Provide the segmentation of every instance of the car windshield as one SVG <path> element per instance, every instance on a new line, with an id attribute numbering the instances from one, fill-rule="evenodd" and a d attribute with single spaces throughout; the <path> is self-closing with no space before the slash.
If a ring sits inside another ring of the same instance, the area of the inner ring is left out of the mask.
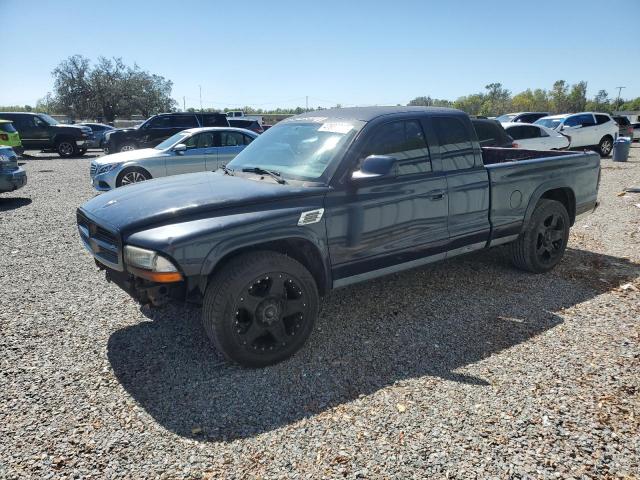
<path id="1" fill-rule="evenodd" d="M 496 120 L 502 123 L 504 123 L 511 122 L 514 117 L 515 119 L 516 115 L 514 114 L 505 114 L 496 118 Z"/>
<path id="2" fill-rule="evenodd" d="M 176 144 L 180 143 L 191 135 L 183 132 L 179 132 L 168 138 L 159 144 L 154 147 L 155 149 L 162 150 L 168 149 Z"/>
<path id="3" fill-rule="evenodd" d="M 544 126 L 548 128 L 554 129 L 563 122 L 564 118 L 541 118 L 534 122 L 536 124 Z"/>
<path id="4" fill-rule="evenodd" d="M 46 114 L 38 114 L 38 117 L 48 124 L 49 125 L 57 125 L 60 123 L 52 117 Z"/>
<path id="5" fill-rule="evenodd" d="M 256 139 L 233 160 L 227 166 L 234 171 L 255 167 L 278 172 L 282 177 L 300 180 L 317 181 L 322 180 L 328 169 L 340 156 L 365 123 L 357 120 L 329 119 L 325 117 L 306 117 L 281 122 Z"/>

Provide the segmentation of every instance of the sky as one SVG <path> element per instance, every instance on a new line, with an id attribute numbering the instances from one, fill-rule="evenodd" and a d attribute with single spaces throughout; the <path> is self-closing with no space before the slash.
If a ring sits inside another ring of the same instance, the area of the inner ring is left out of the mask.
<path id="1" fill-rule="evenodd" d="M 261 108 L 304 106 L 308 95 L 310 107 L 404 104 L 416 96 L 450 99 L 482 91 L 488 83 L 499 82 L 515 94 L 527 88 L 550 88 L 555 80 L 587 81 L 589 97 L 603 89 L 615 98 L 618 86 L 624 86 L 622 98 L 640 97 L 640 45 L 637 40 L 640 0 L 548 0 L 526 1 L 420 0 L 317 1 L 261 0 L 221 1 L 113 0 L 98 2 L 67 0 L 0 0 L 0 15 L 3 42 L 0 105 L 32 105 L 54 87 L 51 72 L 66 57 L 77 53 L 94 60 L 100 56 L 117 57 L 174 81 L 173 98 L 186 107 L 199 107 L 201 87 L 203 107 L 216 108 L 250 106 Z"/>

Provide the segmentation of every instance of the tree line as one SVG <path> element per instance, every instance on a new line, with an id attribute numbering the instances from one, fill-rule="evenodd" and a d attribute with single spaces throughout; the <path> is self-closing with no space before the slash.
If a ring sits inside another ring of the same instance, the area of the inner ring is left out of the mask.
<path id="1" fill-rule="evenodd" d="M 533 111 L 556 113 L 573 113 L 583 111 L 595 111 L 611 113 L 617 110 L 640 110 L 640 97 L 630 100 L 619 100 L 609 97 L 607 90 L 601 90 L 592 98 L 586 98 L 587 82 L 581 81 L 572 85 L 563 80 L 557 80 L 550 90 L 542 89 L 529 89 L 514 95 L 500 83 L 492 83 L 485 86 L 485 91 L 460 97 L 454 101 L 432 98 L 428 96 L 417 97 L 410 101 L 407 105 L 420 106 L 435 106 L 456 108 L 464 111 L 472 115 L 491 116 L 497 116 L 508 112 Z"/>

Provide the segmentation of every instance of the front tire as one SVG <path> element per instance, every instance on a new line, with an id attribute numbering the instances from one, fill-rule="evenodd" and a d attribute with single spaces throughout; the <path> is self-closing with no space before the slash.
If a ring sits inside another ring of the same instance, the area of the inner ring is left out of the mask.
<path id="1" fill-rule="evenodd" d="M 78 154 L 79 150 L 76 144 L 73 140 L 61 139 L 56 144 L 56 150 L 58 154 L 61 158 L 68 158 L 74 156 Z"/>
<path id="2" fill-rule="evenodd" d="M 312 332 L 317 317 L 319 298 L 316 282 L 310 272 L 301 264 L 288 256 L 270 251 L 258 251 L 240 255 L 232 259 L 214 276 L 205 293 L 202 312 L 203 326 L 210 340 L 226 359 L 247 367 L 262 367 L 280 362 L 290 357 L 302 347 Z"/>
<path id="3" fill-rule="evenodd" d="M 570 219 L 567 211 L 563 204 L 555 200 L 541 199 L 537 205 L 525 230 L 511 246 L 512 261 L 517 268 L 535 273 L 544 273 L 555 267 L 561 260 L 568 242 L 570 225 Z"/>
<path id="4" fill-rule="evenodd" d="M 132 184 L 139 183 L 151 179 L 151 175 L 145 170 L 141 168 L 128 168 L 122 171 L 118 176 L 116 180 L 116 187 L 120 187 Z"/>
<path id="5" fill-rule="evenodd" d="M 608 135 L 603 137 L 599 143 L 598 147 L 598 151 L 601 157 L 608 157 L 611 153 L 613 149 L 613 138 Z"/>

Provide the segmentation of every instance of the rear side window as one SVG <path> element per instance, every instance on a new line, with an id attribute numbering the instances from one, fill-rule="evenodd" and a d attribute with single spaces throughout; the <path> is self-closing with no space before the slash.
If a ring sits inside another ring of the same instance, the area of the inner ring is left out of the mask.
<path id="1" fill-rule="evenodd" d="M 0 123 L 0 131 L 6 132 L 9 133 L 15 133 L 16 131 L 16 129 L 14 128 L 12 123 Z"/>
<path id="2" fill-rule="evenodd" d="M 507 133 L 515 140 L 535 138 L 541 137 L 541 131 L 538 127 L 530 126 L 515 126 L 506 129 Z"/>
<path id="3" fill-rule="evenodd" d="M 193 128 L 199 126 L 196 119 L 194 115 L 177 115 L 170 117 L 171 119 L 170 125 L 174 128 Z"/>
<path id="4" fill-rule="evenodd" d="M 220 135 L 220 146 L 224 147 L 235 146 L 240 146 L 245 144 L 245 137 L 242 133 L 233 131 L 223 131 L 219 133 Z"/>
<path id="5" fill-rule="evenodd" d="M 377 128 L 364 150 L 362 158 L 372 155 L 387 155 L 395 157 L 398 161 L 398 175 L 407 175 L 430 172 L 431 166 L 429 151 L 421 125 L 418 121 L 412 120 L 410 121 L 398 121 L 385 124 Z"/>
<path id="6" fill-rule="evenodd" d="M 229 126 L 229 123 L 224 115 L 202 115 L 202 127 L 212 127 Z"/>
<path id="7" fill-rule="evenodd" d="M 568 126 L 583 126 L 581 127 L 590 126 L 594 126 L 594 120 L 592 114 L 580 114 L 568 118 L 563 125 Z"/>
<path id="8" fill-rule="evenodd" d="M 243 135 L 244 139 L 244 143 L 245 145 L 249 145 L 254 139 L 254 138 L 247 135 Z"/>
<path id="9" fill-rule="evenodd" d="M 445 170 L 454 170 L 472 168 L 475 163 L 475 156 L 470 136 L 465 125 L 460 119 L 453 117 L 433 117 L 433 125 L 440 144 L 441 154 Z"/>

